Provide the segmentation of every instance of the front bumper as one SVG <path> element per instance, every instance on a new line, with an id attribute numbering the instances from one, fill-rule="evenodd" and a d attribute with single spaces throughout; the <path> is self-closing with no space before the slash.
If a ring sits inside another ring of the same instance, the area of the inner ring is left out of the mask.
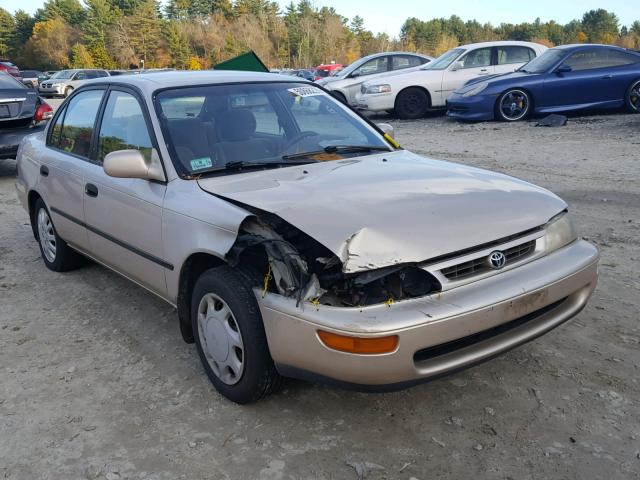
<path id="1" fill-rule="evenodd" d="M 586 241 L 579 240 L 553 253 L 509 271 L 453 289 L 444 293 L 400 302 L 390 306 L 380 305 L 358 308 L 340 308 L 305 304 L 303 309 L 295 306 L 295 300 L 269 293 L 263 298 L 256 290 L 271 354 L 278 369 L 283 375 L 328 382 L 363 390 L 385 390 L 403 388 L 482 362 L 541 335 L 565 322 L 581 311 L 596 286 L 598 250 Z M 357 355 L 329 349 L 318 338 L 317 329 L 345 335 L 368 337 L 399 335 L 399 345 L 393 353 L 376 355 Z"/>
<path id="2" fill-rule="evenodd" d="M 494 119 L 494 110 L 496 99 L 496 95 L 478 95 L 467 97 L 454 93 L 446 101 L 447 115 L 452 118 L 469 121 L 485 121 Z"/>
<path id="3" fill-rule="evenodd" d="M 38 91 L 41 96 L 57 96 L 64 95 L 63 87 L 62 86 L 52 87 L 46 88 L 41 85 L 38 87 Z"/>
<path id="4" fill-rule="evenodd" d="M 25 136 L 39 132 L 45 129 L 46 122 L 42 122 L 42 124 L 38 125 L 9 129 L 0 132 L 0 159 L 15 158 L 20 143 Z"/>
<path id="5" fill-rule="evenodd" d="M 364 95 L 360 92 L 356 94 L 355 101 L 355 108 L 360 110 L 377 111 L 382 111 L 393 110 L 395 107 L 395 93 L 369 94 Z"/>

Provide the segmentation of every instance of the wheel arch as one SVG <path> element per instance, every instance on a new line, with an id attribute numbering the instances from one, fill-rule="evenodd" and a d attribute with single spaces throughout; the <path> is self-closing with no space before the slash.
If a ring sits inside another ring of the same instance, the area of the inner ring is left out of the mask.
<path id="1" fill-rule="evenodd" d="M 396 108 L 398 99 L 402 93 L 409 89 L 416 89 L 421 90 L 425 93 L 426 93 L 428 101 L 428 108 L 432 108 L 432 97 L 430 91 L 425 87 L 418 85 L 410 85 L 403 88 L 399 91 L 395 97 L 394 102 L 394 108 Z"/>
<path id="2" fill-rule="evenodd" d="M 37 229 L 35 223 L 35 206 L 38 199 L 42 199 L 41 195 L 35 190 L 30 190 L 27 197 L 28 212 L 31 226 L 34 237 L 37 241 L 38 237 Z"/>

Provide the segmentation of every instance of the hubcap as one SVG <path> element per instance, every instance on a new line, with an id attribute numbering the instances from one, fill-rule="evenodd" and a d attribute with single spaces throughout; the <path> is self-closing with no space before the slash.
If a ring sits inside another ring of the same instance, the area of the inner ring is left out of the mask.
<path id="1" fill-rule="evenodd" d="M 37 221 L 39 241 L 46 259 L 50 262 L 54 262 L 56 257 L 56 240 L 53 225 L 47 212 L 43 207 L 38 212 Z"/>
<path id="2" fill-rule="evenodd" d="M 411 114 L 415 114 L 419 112 L 422 107 L 422 102 L 420 97 L 416 94 L 412 94 L 406 95 L 405 93 L 403 105 L 406 111 L 407 111 Z"/>
<path id="3" fill-rule="evenodd" d="M 640 110 L 640 82 L 637 82 L 631 89 L 630 91 L 629 98 L 630 103 L 633 109 L 637 111 Z"/>
<path id="4" fill-rule="evenodd" d="M 518 90 L 514 90 L 507 93 L 502 99 L 500 106 L 501 112 L 506 119 L 511 120 L 518 120 L 524 117 L 528 110 L 528 98 L 524 92 Z"/>
<path id="5" fill-rule="evenodd" d="M 201 299 L 198 309 L 198 327 L 202 348 L 209 365 L 217 377 L 226 384 L 234 385 L 241 379 L 244 368 L 245 355 L 242 337 L 233 313 L 225 301 L 215 294 L 209 292 Z"/>

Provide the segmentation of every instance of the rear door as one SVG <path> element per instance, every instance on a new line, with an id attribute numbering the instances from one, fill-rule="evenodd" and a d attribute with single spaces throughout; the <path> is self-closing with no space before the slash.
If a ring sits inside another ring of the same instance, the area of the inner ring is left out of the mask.
<path id="1" fill-rule="evenodd" d="M 469 51 L 451 65 L 448 69 L 444 71 L 442 83 L 441 96 L 439 105 L 443 105 L 450 94 L 464 85 L 467 81 L 488 76 L 493 74 L 495 69 L 492 63 L 492 59 L 493 51 L 492 47 L 483 47 Z M 434 106 L 439 104 L 434 102 Z"/>
<path id="2" fill-rule="evenodd" d="M 46 153 L 41 160 L 39 191 L 48 206 L 58 233 L 66 242 L 87 252 L 89 246 L 86 230 L 84 225 L 85 219 L 83 204 L 84 190 L 84 168 L 89 161 L 92 137 L 95 127 L 97 115 L 104 93 L 104 89 L 94 89 L 80 92 L 71 98 L 67 104 L 57 113 L 48 132 Z"/>
<path id="3" fill-rule="evenodd" d="M 122 87 L 111 87 L 98 124 L 92 163 L 88 163 L 85 171 L 84 204 L 90 250 L 96 259 L 113 268 L 152 291 L 162 295 L 166 294 L 165 269 L 173 267 L 165 262 L 162 244 L 162 206 L 166 189 L 166 183 L 141 179 L 117 178 L 107 176 L 102 167 L 103 159 L 109 152 L 126 149 L 136 149 L 146 156 L 159 155 L 147 114 L 135 92 Z"/>

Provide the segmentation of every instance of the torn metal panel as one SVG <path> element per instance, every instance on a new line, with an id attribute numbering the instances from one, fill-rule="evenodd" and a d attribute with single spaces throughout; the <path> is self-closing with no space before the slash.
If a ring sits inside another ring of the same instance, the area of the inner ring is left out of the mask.
<path id="1" fill-rule="evenodd" d="M 550 218 L 567 207 L 563 201 L 546 190 L 507 176 L 466 166 L 425 159 L 404 150 L 340 161 L 317 163 L 232 176 L 209 177 L 198 180 L 201 187 L 211 193 L 276 215 L 317 241 L 340 259 L 345 274 L 400 264 L 419 262 L 495 240 L 545 224 Z"/>

